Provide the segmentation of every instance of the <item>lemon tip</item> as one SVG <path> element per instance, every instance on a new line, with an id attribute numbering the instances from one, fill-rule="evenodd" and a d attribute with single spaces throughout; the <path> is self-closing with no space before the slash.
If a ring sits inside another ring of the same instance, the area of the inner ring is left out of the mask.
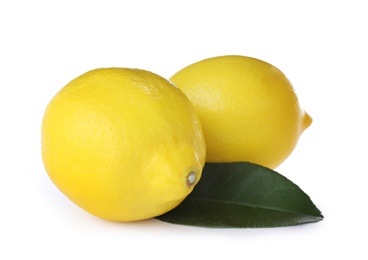
<path id="1" fill-rule="evenodd" d="M 303 123 L 303 127 L 304 131 L 306 129 L 312 124 L 313 120 L 311 116 L 305 111 L 304 112 Z"/>

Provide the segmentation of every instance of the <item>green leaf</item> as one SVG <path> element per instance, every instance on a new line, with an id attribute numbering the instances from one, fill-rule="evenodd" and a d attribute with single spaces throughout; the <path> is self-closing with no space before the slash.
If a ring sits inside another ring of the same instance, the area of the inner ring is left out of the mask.
<path id="1" fill-rule="evenodd" d="M 272 170 L 255 164 L 244 162 L 239 162 L 235 163 L 206 163 L 201 179 L 192 192 L 181 204 L 169 212 L 155 218 L 163 221 L 175 224 L 219 228 L 244 228 L 275 227 L 297 225 L 319 221 L 323 219 L 322 214 L 313 203 L 307 194 L 302 191 L 299 187 L 283 176 Z"/>

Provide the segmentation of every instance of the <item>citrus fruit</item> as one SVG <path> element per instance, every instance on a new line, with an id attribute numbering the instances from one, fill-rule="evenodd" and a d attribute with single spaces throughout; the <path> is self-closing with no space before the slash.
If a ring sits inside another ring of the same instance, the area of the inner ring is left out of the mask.
<path id="1" fill-rule="evenodd" d="M 259 164 L 271 168 L 276 168 L 289 156 L 294 149 L 302 133 L 312 122 L 311 117 L 301 108 L 296 94 L 290 82 L 280 70 L 271 64 L 255 58 L 237 55 L 227 55 L 206 59 L 187 66 L 172 76 L 170 80 L 180 88 L 187 96 L 195 107 L 201 121 L 207 148 L 207 162 L 223 162 L 246 161 Z"/>
<path id="2" fill-rule="evenodd" d="M 88 72 L 71 81 L 52 98 L 45 111 L 42 123 L 42 158 L 46 171 L 53 182 L 70 200 L 88 212 L 101 218 L 113 221 L 132 221 L 150 218 L 165 213 L 178 205 L 191 191 L 200 178 L 205 159 L 205 145 L 200 122 L 192 105 L 183 92 L 167 80 L 149 71 L 126 68 L 100 68 Z"/>

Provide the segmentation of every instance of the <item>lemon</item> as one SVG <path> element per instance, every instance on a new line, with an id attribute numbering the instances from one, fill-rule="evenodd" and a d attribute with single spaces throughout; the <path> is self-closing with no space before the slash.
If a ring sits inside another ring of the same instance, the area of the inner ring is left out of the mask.
<path id="1" fill-rule="evenodd" d="M 172 76 L 170 80 L 184 91 L 196 109 L 201 121 L 206 142 L 208 162 L 223 162 L 246 161 L 259 164 L 271 168 L 276 168 L 289 156 L 294 149 L 302 133 L 312 122 L 311 117 L 301 108 L 296 94 L 290 82 L 280 70 L 271 64 L 255 58 L 237 55 L 227 55 L 206 59 L 187 66 Z"/>
<path id="2" fill-rule="evenodd" d="M 86 73 L 71 81 L 52 98 L 45 111 L 42 123 L 42 158 L 47 173 L 54 184 L 73 202 L 88 212 L 101 218 L 113 221 L 132 221 L 150 218 L 165 213 L 178 205 L 191 191 L 200 178 L 205 159 L 206 150 L 200 122 L 191 103 L 182 91 L 167 80 L 149 71 L 126 68 L 100 68 Z"/>

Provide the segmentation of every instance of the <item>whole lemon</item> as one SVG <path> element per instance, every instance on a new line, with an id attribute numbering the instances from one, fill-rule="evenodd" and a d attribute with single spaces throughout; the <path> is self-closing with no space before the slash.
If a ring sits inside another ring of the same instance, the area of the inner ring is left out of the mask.
<path id="1" fill-rule="evenodd" d="M 86 73 L 71 81 L 52 98 L 45 111 L 42 123 L 42 156 L 45 168 L 51 180 L 70 200 L 93 215 L 112 221 L 132 221 L 150 218 L 165 213 L 178 205 L 191 191 L 200 178 L 204 164 L 206 150 L 200 122 L 191 103 L 182 91 L 167 80 L 149 71 L 126 68 L 100 68 Z"/>
<path id="2" fill-rule="evenodd" d="M 300 106 L 295 92 L 290 82 L 282 72 L 271 64 L 255 58 L 237 55 L 228 55 L 205 59 L 184 68 L 171 77 L 171 81 L 183 90 L 195 107 L 201 121 L 207 147 L 207 162 L 223 162 L 246 161 L 259 164 L 271 168 L 276 168 L 289 156 L 294 149 L 302 132 L 311 124 L 312 119 Z"/>

